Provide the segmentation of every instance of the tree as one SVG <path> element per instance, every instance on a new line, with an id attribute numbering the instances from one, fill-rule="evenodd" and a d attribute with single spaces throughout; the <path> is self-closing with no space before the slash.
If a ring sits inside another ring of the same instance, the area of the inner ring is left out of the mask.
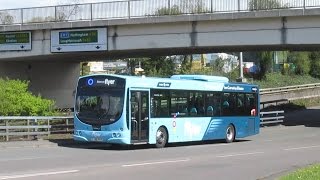
<path id="1" fill-rule="evenodd" d="M 210 12 L 205 5 L 202 0 L 183 0 L 181 9 L 183 9 L 191 13 L 203 13 Z"/>
<path id="2" fill-rule="evenodd" d="M 14 116 L 12 115 L 19 116 L 36 116 L 53 115 L 55 114 L 53 109 L 54 105 L 54 101 L 45 99 L 42 99 L 40 95 L 36 96 L 32 95 L 28 90 L 29 82 L 25 81 L 17 80 L 4 79 L 0 79 L 0 116 Z"/>
<path id="3" fill-rule="evenodd" d="M 277 0 L 251 0 L 249 3 L 249 9 L 250 11 L 265 10 L 276 9 L 283 8 L 287 8 L 287 5 L 283 5 Z"/>
<path id="4" fill-rule="evenodd" d="M 266 77 L 266 73 L 270 70 L 272 66 L 273 52 L 269 51 L 262 51 L 264 52 L 260 52 L 259 51 L 258 56 L 260 60 L 260 71 L 259 75 L 260 79 L 264 79 Z"/>
<path id="5" fill-rule="evenodd" d="M 213 70 L 217 72 L 222 73 L 223 71 L 223 67 L 224 67 L 226 63 L 229 59 L 224 59 L 220 57 L 218 58 L 214 61 L 212 67 L 213 65 Z"/>
<path id="6" fill-rule="evenodd" d="M 202 0 L 182 0 L 182 2 L 178 5 L 173 5 L 173 6 L 168 8 L 166 7 L 161 8 L 156 10 L 155 15 L 159 16 L 164 15 L 175 15 L 192 13 L 193 14 L 210 12 L 207 7 L 206 8 Z"/>
<path id="7" fill-rule="evenodd" d="M 79 4 L 82 1 L 80 0 L 69 0 L 67 1 L 61 1 L 57 3 L 58 5 L 56 9 L 56 18 L 55 16 L 56 21 L 66 21 L 70 20 L 71 17 L 76 15 L 77 14 L 81 11 Z"/>
<path id="8" fill-rule="evenodd" d="M 144 61 L 142 64 L 145 71 L 145 74 L 148 76 L 167 77 L 168 77 L 174 74 L 175 72 L 175 68 L 174 64 L 173 59 L 169 58 L 165 56 L 155 56 L 144 60 Z"/>
<path id="9" fill-rule="evenodd" d="M 169 15 L 177 15 L 182 14 L 181 10 L 180 9 L 177 5 L 175 5 L 170 8 L 164 7 L 156 10 L 155 14 L 156 16 Z"/>
<path id="10" fill-rule="evenodd" d="M 13 24 L 14 21 L 14 17 L 9 14 L 10 13 L 4 12 L 0 12 L 0 18 L 1 24 L 5 24 L 3 25 L 8 24 Z"/>
<path id="11" fill-rule="evenodd" d="M 55 18 L 50 16 L 48 16 L 44 18 L 42 17 L 34 17 L 30 20 L 26 22 L 28 23 L 32 23 L 43 22 L 51 22 L 55 21 Z"/>
<path id="12" fill-rule="evenodd" d="M 320 52 L 311 52 L 310 55 L 310 59 L 311 63 L 310 61 L 311 64 L 310 75 L 316 78 L 320 78 Z"/>
<path id="13" fill-rule="evenodd" d="M 290 62 L 294 64 L 295 66 L 295 73 L 298 75 L 305 75 L 309 73 L 310 71 L 310 64 L 309 53 L 307 52 L 290 52 L 290 53 L 288 57 L 288 62 Z"/>

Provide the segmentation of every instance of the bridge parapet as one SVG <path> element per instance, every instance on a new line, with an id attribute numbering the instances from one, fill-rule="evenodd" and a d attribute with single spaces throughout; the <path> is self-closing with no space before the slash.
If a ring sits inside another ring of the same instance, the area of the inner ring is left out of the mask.
<path id="1" fill-rule="evenodd" d="M 231 0 L 227 1 L 205 0 L 189 0 L 186 2 L 179 0 L 155 0 L 151 1 L 147 0 L 128 0 L 126 1 L 121 1 L 94 3 L 51 6 L 15 9 L 0 10 L 0 25 L 12 25 L 16 24 L 20 25 L 36 23 L 61 22 L 92 21 L 107 19 L 127 19 L 146 18 L 164 16 L 170 16 L 204 14 L 208 17 L 213 18 L 222 18 L 227 19 L 241 18 L 279 16 L 308 15 L 319 14 L 319 10 L 313 10 L 317 7 L 320 7 L 320 2 L 316 0 L 297 0 L 290 2 L 287 0 L 278 0 L 278 5 L 270 5 L 259 1 L 255 4 L 248 0 Z M 276 10 L 270 12 L 265 10 Z M 218 16 L 209 16 L 212 14 Z M 240 12 L 248 12 L 246 13 L 239 13 Z"/>

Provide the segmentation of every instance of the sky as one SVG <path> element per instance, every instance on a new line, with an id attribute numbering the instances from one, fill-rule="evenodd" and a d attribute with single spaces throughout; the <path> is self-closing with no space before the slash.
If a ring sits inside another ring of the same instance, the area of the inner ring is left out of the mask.
<path id="1" fill-rule="evenodd" d="M 61 0 L 0 0 L 0 9 L 12 9 L 21 8 L 34 7 L 49 6 L 65 4 L 76 3 L 88 3 L 101 2 L 116 1 L 114 0 L 63 0 L 65 1 Z"/>

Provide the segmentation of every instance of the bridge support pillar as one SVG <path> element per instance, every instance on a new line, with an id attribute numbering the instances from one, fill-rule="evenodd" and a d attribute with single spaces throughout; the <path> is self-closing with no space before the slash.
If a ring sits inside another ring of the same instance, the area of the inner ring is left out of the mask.
<path id="1" fill-rule="evenodd" d="M 80 74 L 80 66 L 79 62 L 51 61 L 33 61 L 31 62 L 11 61 L 9 62 L 0 62 L 0 78 L 4 78 L 26 80 L 30 81 L 29 89 L 32 93 L 36 95 L 40 94 L 42 97 L 50 99 L 55 100 L 57 108 L 72 108 L 73 106 L 74 96 L 77 80 Z"/>

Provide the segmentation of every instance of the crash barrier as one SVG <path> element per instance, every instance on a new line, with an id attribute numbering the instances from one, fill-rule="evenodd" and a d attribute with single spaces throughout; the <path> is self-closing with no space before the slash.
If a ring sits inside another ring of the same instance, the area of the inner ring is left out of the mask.
<path id="1" fill-rule="evenodd" d="M 37 138 L 38 136 L 45 135 L 56 134 L 73 133 L 73 116 L 66 116 L 62 117 L 56 116 L 49 117 L 43 116 L 5 116 L 0 118 L 0 137 L 2 137 L 2 140 L 9 141 L 11 138 L 17 140 L 17 138 L 22 139 L 29 138 L 27 139 L 33 138 Z"/>
<path id="2" fill-rule="evenodd" d="M 274 111 L 264 112 L 260 112 L 260 122 L 261 126 L 263 126 L 267 124 L 283 123 L 285 115 L 284 117 L 284 110 L 280 110 L 282 111 Z"/>

